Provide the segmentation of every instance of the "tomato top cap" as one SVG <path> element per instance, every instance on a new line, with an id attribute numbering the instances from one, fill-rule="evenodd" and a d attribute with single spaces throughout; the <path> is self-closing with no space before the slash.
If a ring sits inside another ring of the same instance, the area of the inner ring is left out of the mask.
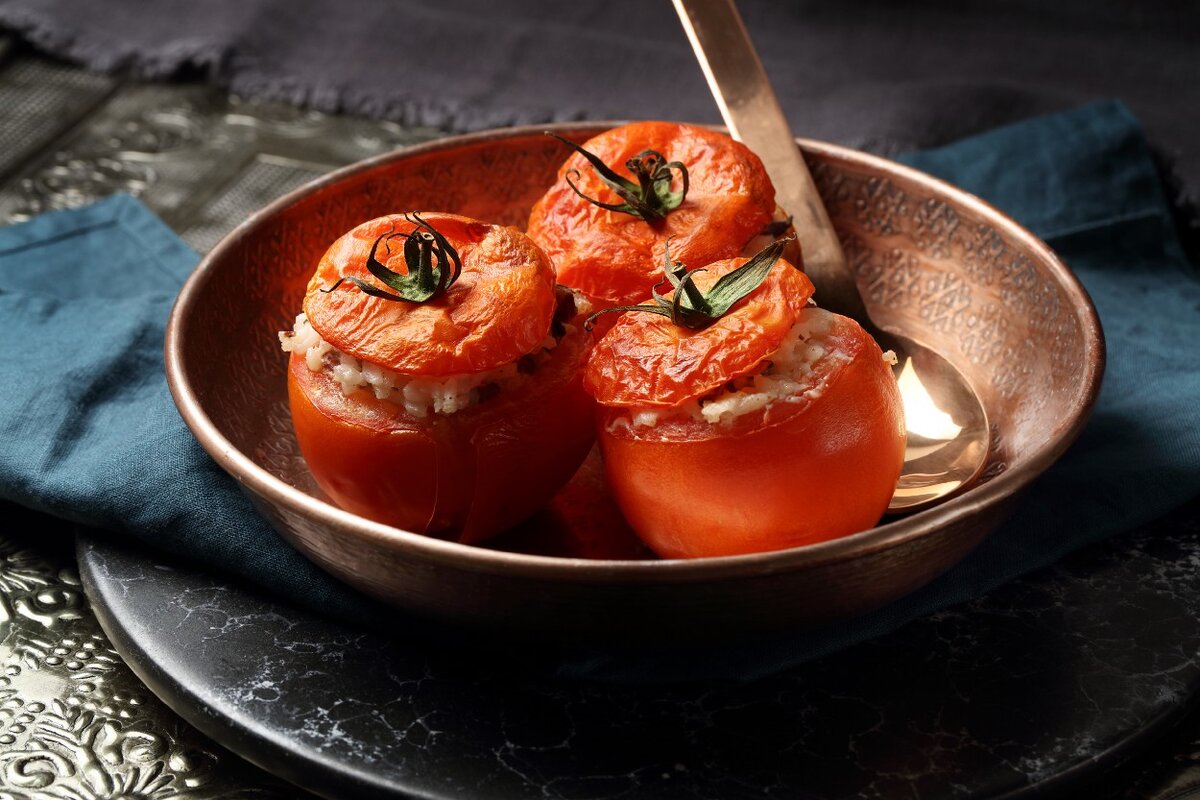
<path id="1" fill-rule="evenodd" d="M 321 259 L 307 289 L 303 307 L 311 326 L 331 345 L 352 356 L 405 375 L 434 377 L 488 371 L 512 362 L 533 350 L 548 335 L 555 309 L 555 272 L 546 256 L 530 239 L 514 228 L 491 225 L 458 215 L 431 212 L 419 216 L 394 214 L 364 222 L 336 240 Z M 423 259 L 438 255 L 438 265 L 430 267 L 436 289 L 422 302 L 409 301 L 372 286 L 372 279 L 391 273 L 396 278 L 386 283 L 393 288 L 407 281 L 429 283 L 409 269 L 404 250 L 421 249 Z M 403 237 L 406 247 L 393 247 L 391 241 Z"/>
<path id="2" fill-rule="evenodd" d="M 595 346 L 584 373 L 584 384 L 601 405 L 623 407 L 670 407 L 707 394 L 727 382 L 753 371 L 761 361 L 777 350 L 814 291 L 811 280 L 785 260 L 779 259 L 758 287 L 717 320 L 699 330 L 677 326 L 668 315 L 626 312 Z M 692 273 L 700 291 L 709 291 L 721 278 L 746 264 L 749 259 L 739 257 L 718 261 Z"/>
<path id="3" fill-rule="evenodd" d="M 656 265 L 662 261 L 665 240 L 674 236 L 674 254 L 688 264 L 704 264 L 738 255 L 749 241 L 771 221 L 775 212 L 775 192 L 759 158 L 745 146 L 722 133 L 698 126 L 648 120 L 611 129 L 585 142 L 560 168 L 557 181 L 532 208 L 527 231 L 555 263 L 561 282 L 582 292 L 600 305 L 631 304 L 645 298 L 658 279 Z M 604 172 L 595 165 L 598 161 L 608 166 Z M 628 175 L 619 174 L 622 164 Z"/>

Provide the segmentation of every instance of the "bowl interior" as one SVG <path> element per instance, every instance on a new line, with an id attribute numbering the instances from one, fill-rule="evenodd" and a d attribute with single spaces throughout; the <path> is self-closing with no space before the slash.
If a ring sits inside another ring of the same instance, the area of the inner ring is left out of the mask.
<path id="1" fill-rule="evenodd" d="M 1098 382 L 1099 332 L 1085 293 L 1044 245 L 980 201 L 902 166 L 828 145 L 805 143 L 807 157 L 873 316 L 881 326 L 898 328 L 917 341 L 933 342 L 977 390 L 990 419 L 992 442 L 983 483 L 1007 471 L 1030 469 L 1029 479 L 1063 449 L 1090 406 Z M 209 255 L 174 322 L 179 328 L 178 372 L 221 437 L 266 472 L 309 494 L 320 497 L 297 452 L 287 409 L 284 362 L 276 332 L 290 328 L 316 261 L 336 237 L 366 219 L 403 210 L 444 210 L 524 228 L 529 208 L 551 183 L 564 157 L 563 147 L 538 130 L 512 130 L 423 145 L 341 171 L 293 193 L 249 220 Z M 558 126 L 561 134 L 582 140 L 607 126 Z M 625 539 L 605 556 L 637 559 L 643 552 Z M 547 550 L 535 536 L 506 546 Z M 950 503 L 961 502 L 981 489 L 976 487 Z M 911 518 L 883 527 L 910 524 Z"/>

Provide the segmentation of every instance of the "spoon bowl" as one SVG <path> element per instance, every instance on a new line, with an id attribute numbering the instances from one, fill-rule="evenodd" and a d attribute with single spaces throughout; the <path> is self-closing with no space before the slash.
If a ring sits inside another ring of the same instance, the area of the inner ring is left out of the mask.
<path id="1" fill-rule="evenodd" d="M 981 475 L 987 460 L 990 432 L 986 411 L 962 374 L 944 357 L 902 335 L 867 327 L 884 350 L 889 349 L 898 355 L 894 368 L 905 412 L 907 435 L 903 468 L 888 509 L 889 514 L 908 513 L 938 502 L 967 487 Z"/>

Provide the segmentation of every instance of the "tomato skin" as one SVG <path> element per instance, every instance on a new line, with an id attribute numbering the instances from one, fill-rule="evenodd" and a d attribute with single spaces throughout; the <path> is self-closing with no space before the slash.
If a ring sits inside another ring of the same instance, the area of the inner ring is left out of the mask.
<path id="1" fill-rule="evenodd" d="M 744 415 L 726 426 L 689 418 L 660 421 L 654 428 L 633 428 L 614 422 L 628 413 L 620 408 L 602 407 L 599 413 L 599 439 L 609 485 L 630 525 L 653 551 L 664 558 L 690 558 L 739 554 L 797 547 L 854 533 L 874 525 L 887 507 L 901 470 L 906 435 L 897 384 L 877 345 L 854 321 L 840 317 L 839 334 L 854 338 L 853 358 L 835 369 L 820 396 L 806 403 L 774 402 L 764 410 Z"/>
<path id="2" fill-rule="evenodd" d="M 461 256 L 462 274 L 443 294 L 422 303 L 399 302 L 370 296 L 348 281 L 333 288 L 339 278 L 349 275 L 375 284 L 365 262 L 377 238 L 392 233 L 410 233 L 416 226 L 409 216 L 392 214 L 363 222 L 336 240 L 321 258 L 306 291 L 303 307 L 311 326 L 333 347 L 358 358 L 406 375 L 441 376 L 488 371 L 507 364 L 532 351 L 547 335 L 556 306 L 555 271 L 546 255 L 526 236 L 514 228 L 493 225 L 449 213 L 429 212 L 420 216 L 443 235 Z M 394 240 L 378 248 L 376 256 L 395 272 L 407 272 L 401 246 Z"/>
<path id="3" fill-rule="evenodd" d="M 466 543 L 475 543 L 509 528 L 540 509 L 569 480 L 594 442 L 594 403 L 581 386 L 580 369 L 587 352 L 587 338 L 580 331 L 565 336 L 538 370 L 519 386 L 508 387 L 491 400 L 450 415 L 415 418 L 398 405 L 360 389 L 347 398 L 326 371 L 312 372 L 306 366 L 303 353 L 291 355 L 287 384 L 293 424 L 300 449 L 317 483 L 340 507 L 364 517 L 399 528 Z"/>
<path id="4" fill-rule="evenodd" d="M 656 314 L 629 312 L 617 319 L 595 345 L 584 374 L 585 385 L 601 405 L 612 406 L 668 407 L 708 393 L 721 385 L 756 369 L 762 360 L 776 350 L 808 302 L 814 288 L 808 277 L 782 258 L 772 268 L 762 283 L 713 324 L 698 330 L 681 329 L 671 319 Z M 721 277 L 743 265 L 748 259 L 740 257 L 716 261 L 694 272 L 696 285 L 706 292 Z"/>
<path id="5" fill-rule="evenodd" d="M 728 135 L 696 126 L 648 120 L 614 128 L 582 144 L 620 174 L 628 176 L 625 160 L 648 148 L 659 152 L 669 161 L 682 161 L 688 169 L 690 184 L 684 203 L 654 224 L 628 214 L 603 209 L 578 196 L 565 181 L 568 173 L 578 169 L 577 186 L 592 198 L 619 204 L 622 199 L 602 182 L 584 158 L 576 152 L 566 159 L 554 184 L 531 210 L 527 232 L 555 263 L 559 282 L 581 291 L 599 308 L 644 301 L 661 278 L 665 242 L 671 237 L 671 256 L 693 267 L 740 254 L 747 243 L 772 220 L 775 213 L 775 191 L 758 156 Z"/>

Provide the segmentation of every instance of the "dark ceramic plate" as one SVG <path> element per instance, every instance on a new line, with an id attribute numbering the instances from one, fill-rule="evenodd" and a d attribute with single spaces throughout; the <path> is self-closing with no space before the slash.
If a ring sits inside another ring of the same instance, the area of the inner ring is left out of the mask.
<path id="1" fill-rule="evenodd" d="M 718 687 L 643 687 L 565 681 L 499 671 L 485 659 L 467 659 L 429 644 L 346 628 L 125 545 L 84 540 L 78 549 L 85 589 L 115 646 L 150 687 L 193 724 L 235 751 L 303 787 L 337 798 L 611 798 L 914 798 L 1110 797 L 1094 779 L 1180 717 L 1200 678 L 1200 572 L 1200 503 L 1195 501 L 1168 519 L 1084 551 L 963 607 L 938 613 L 873 641 L 749 685 Z"/>

